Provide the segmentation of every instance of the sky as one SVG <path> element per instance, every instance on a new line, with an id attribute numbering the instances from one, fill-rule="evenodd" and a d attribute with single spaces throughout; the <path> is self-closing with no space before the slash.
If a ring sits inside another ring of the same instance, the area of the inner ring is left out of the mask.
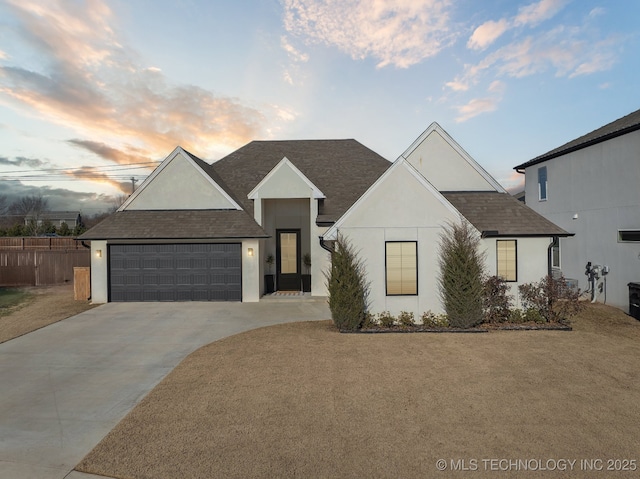
<path id="1" fill-rule="evenodd" d="M 523 180 L 512 168 L 640 108 L 640 2 L 636 0 L 224 0 L 0 0 L 0 194 L 10 198 L 33 194 L 46 196 L 52 209 L 74 209 L 90 215 L 110 207 L 122 195 L 131 194 L 133 176 L 137 185 L 178 145 L 210 163 L 253 140 L 328 139 L 354 138 L 392 162 L 435 120 L 478 162 L 511 192 L 521 188 Z"/>

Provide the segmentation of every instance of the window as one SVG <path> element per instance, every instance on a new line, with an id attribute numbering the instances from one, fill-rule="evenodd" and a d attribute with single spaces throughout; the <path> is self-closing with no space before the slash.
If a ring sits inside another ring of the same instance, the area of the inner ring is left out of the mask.
<path id="1" fill-rule="evenodd" d="M 547 167 L 542 167 L 537 170 L 538 172 L 538 181 L 539 201 L 543 201 L 547 199 Z"/>
<path id="2" fill-rule="evenodd" d="M 417 242 L 386 242 L 386 293 L 388 296 L 395 295 L 417 295 Z"/>
<path id="3" fill-rule="evenodd" d="M 618 230 L 618 242 L 640 242 L 640 230 Z"/>
<path id="4" fill-rule="evenodd" d="M 496 243 L 497 269 L 497 276 L 498 276 L 509 282 L 513 282 L 517 281 L 517 240 L 497 240 Z"/>
<path id="5" fill-rule="evenodd" d="M 552 245 L 551 258 L 551 262 L 552 268 L 560 268 L 560 241 L 559 237 L 555 237 L 553 242 Z"/>

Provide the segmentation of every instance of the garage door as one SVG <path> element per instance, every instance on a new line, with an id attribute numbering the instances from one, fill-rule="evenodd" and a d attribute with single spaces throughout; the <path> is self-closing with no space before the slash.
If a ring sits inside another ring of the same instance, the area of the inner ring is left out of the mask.
<path id="1" fill-rule="evenodd" d="M 110 245 L 109 254 L 110 300 L 115 302 L 130 301 L 241 301 L 241 243 L 231 244 L 161 244 L 139 245 Z"/>

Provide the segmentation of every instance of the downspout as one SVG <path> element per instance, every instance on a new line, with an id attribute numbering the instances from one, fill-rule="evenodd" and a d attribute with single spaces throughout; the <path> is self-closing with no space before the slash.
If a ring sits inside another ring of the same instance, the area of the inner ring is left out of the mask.
<path id="1" fill-rule="evenodd" d="M 82 240 L 81 243 L 82 246 L 88 249 L 91 249 L 91 246 L 86 244 L 84 240 Z"/>
<path id="2" fill-rule="evenodd" d="M 557 241 L 559 241 L 559 237 L 557 236 L 553 236 L 551 242 L 548 247 L 548 276 L 552 278 L 552 248 L 557 239 Z"/>
<path id="3" fill-rule="evenodd" d="M 323 236 L 319 236 L 319 243 L 321 247 L 327 251 L 332 254 L 334 253 L 334 250 L 327 245 L 325 241 Z"/>

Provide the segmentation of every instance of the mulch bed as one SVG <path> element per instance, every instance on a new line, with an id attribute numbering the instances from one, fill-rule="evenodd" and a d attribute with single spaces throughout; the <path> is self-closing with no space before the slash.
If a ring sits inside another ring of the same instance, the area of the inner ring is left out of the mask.
<path id="1" fill-rule="evenodd" d="M 449 327 L 435 328 L 428 328 L 418 325 L 412 327 L 408 326 L 376 327 L 357 330 L 353 331 L 349 330 L 340 330 L 341 333 L 366 334 L 393 333 L 486 333 L 492 331 L 529 331 L 536 330 L 573 331 L 572 327 L 568 324 L 564 323 L 544 323 L 526 322 L 524 323 L 485 323 L 473 328 L 453 328 Z"/>

